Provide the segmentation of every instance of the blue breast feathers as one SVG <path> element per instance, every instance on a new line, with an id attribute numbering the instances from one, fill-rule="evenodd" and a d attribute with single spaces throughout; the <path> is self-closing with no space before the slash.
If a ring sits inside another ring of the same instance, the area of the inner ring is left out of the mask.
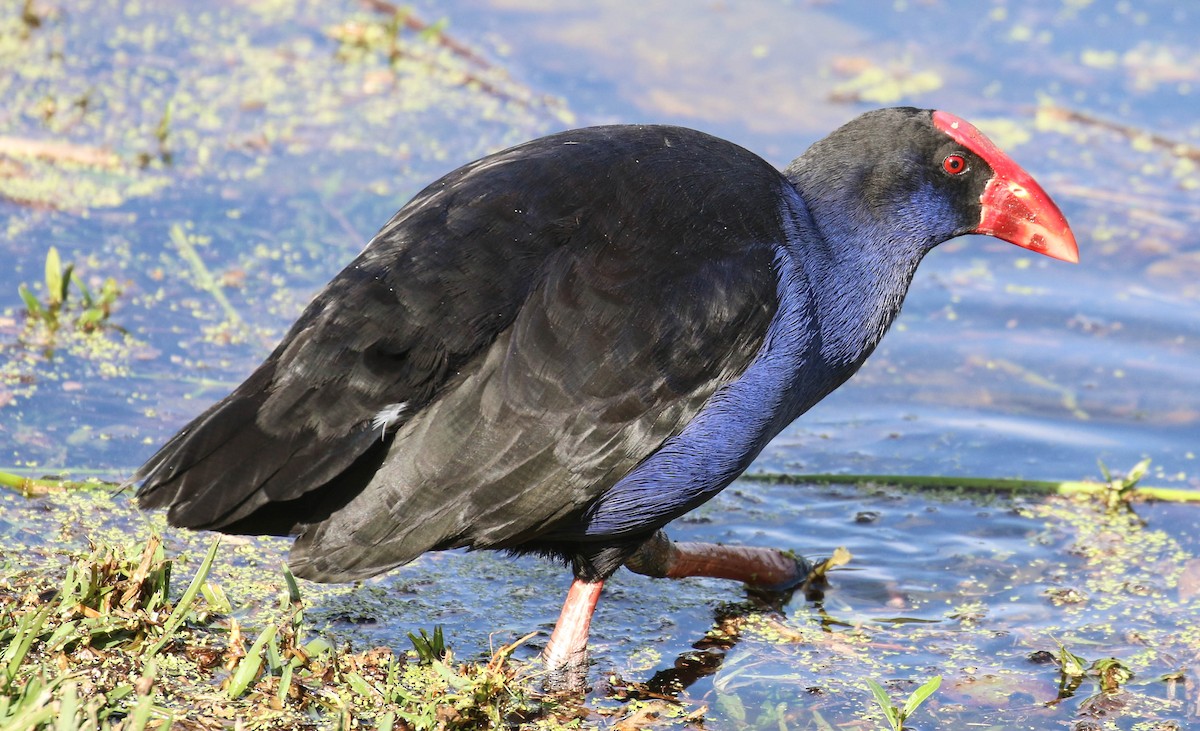
<path id="1" fill-rule="evenodd" d="M 827 387 L 812 380 L 825 381 L 823 364 L 810 362 L 820 348 L 809 284 L 792 246 L 780 244 L 775 259 L 779 304 L 757 356 L 740 376 L 717 390 L 687 427 L 605 493 L 586 516 L 586 536 L 605 537 L 642 534 L 655 529 L 713 497 L 736 478 L 783 427 L 827 393 Z"/>

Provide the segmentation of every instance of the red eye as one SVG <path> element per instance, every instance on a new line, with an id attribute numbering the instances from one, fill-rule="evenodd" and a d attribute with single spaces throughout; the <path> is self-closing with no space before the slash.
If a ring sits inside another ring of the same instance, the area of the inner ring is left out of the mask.
<path id="1" fill-rule="evenodd" d="M 943 162 L 943 168 L 945 172 L 951 175 L 959 175 L 966 171 L 967 167 L 965 159 L 961 155 L 955 154 L 951 154 L 946 157 Z"/>

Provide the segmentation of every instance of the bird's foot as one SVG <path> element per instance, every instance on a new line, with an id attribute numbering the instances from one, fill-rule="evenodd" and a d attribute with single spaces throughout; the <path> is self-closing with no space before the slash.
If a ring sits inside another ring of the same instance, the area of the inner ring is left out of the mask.
<path id="1" fill-rule="evenodd" d="M 551 658 L 545 657 L 546 670 L 543 681 L 543 687 L 546 692 L 552 694 L 569 694 L 576 695 L 584 693 L 587 689 L 587 678 L 588 666 L 586 649 L 559 663 L 554 663 Z"/>
<path id="2" fill-rule="evenodd" d="M 803 558 L 779 549 L 703 543 L 674 542 L 660 529 L 625 562 L 625 566 L 636 573 L 662 578 L 677 578 L 700 576 L 729 579 L 742 582 L 755 589 L 774 592 L 788 591 L 802 585 L 811 573 L 812 565 Z"/>

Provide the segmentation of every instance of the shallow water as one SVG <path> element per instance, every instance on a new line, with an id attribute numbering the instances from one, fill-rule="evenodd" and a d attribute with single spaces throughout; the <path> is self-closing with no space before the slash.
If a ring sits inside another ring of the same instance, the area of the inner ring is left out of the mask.
<path id="1" fill-rule="evenodd" d="M 1098 458 L 1118 472 L 1150 456 L 1150 483 L 1200 488 L 1196 451 L 1200 427 L 1200 60 L 1197 11 L 1182 3 L 893 3 L 710 3 L 463 0 L 415 6 L 427 22 L 445 17 L 449 34 L 483 60 L 403 34 L 399 52 L 377 39 L 380 17 L 353 3 L 230 3 L 183 15 L 175 5 L 82 1 L 49 8 L 32 28 L 12 8 L 0 12 L 1 95 L 8 99 L 0 136 L 59 141 L 114 153 L 120 162 L 96 170 L 26 158 L 0 168 L 0 213 L 5 223 L 0 293 L 0 469 L 125 476 L 182 424 L 236 384 L 265 354 L 308 299 L 408 197 L 438 175 L 491 150 L 567 126 L 632 121 L 683 123 L 736 141 L 781 166 L 839 123 L 868 108 L 899 103 L 944 108 L 980 124 L 1050 191 L 1076 230 L 1083 262 L 1070 267 L 979 236 L 945 244 L 922 264 L 899 322 L 858 376 L 783 433 L 754 466 L 766 471 L 934 474 L 1073 479 L 1098 475 Z M 1091 588 L 1083 605 L 1054 605 L 1046 590 L 1111 571 L 1138 585 L 1143 566 L 1098 563 L 1074 549 L 1105 517 L 1055 501 L 989 505 L 898 493 L 741 483 L 674 529 L 678 537 L 784 545 L 815 557 L 845 544 L 856 557 L 817 605 L 798 597 L 744 632 L 717 673 L 684 691 L 724 725 L 779 725 L 763 708 L 787 702 L 795 728 L 819 727 L 805 708 L 844 724 L 866 709 L 860 678 L 894 679 L 896 696 L 935 673 L 948 678 L 931 712 L 954 723 L 1008 724 L 994 698 L 1014 695 L 1030 729 L 1076 717 L 1088 689 L 1055 706 L 1055 666 L 1034 666 L 1026 656 L 1061 639 L 1088 659 L 1113 655 L 1137 664 L 1138 693 L 1193 704 L 1115 714 L 1117 728 L 1150 718 L 1195 719 L 1195 670 L 1186 670 L 1190 696 L 1163 680 L 1166 660 L 1143 658 L 1125 630 L 1105 629 L 1111 587 Z M 413 628 L 442 622 L 457 648 L 484 648 L 492 631 L 508 640 L 553 620 L 566 574 L 543 562 L 457 554 L 430 557 L 363 590 L 332 593 L 319 609 L 335 626 L 399 645 Z M 672 665 L 713 623 L 715 607 L 744 601 L 740 590 L 712 581 L 670 585 L 622 574 L 606 594 L 596 622 L 597 680 L 610 670 L 641 681 Z M 1144 506 L 1138 560 L 1157 561 L 1150 595 L 1172 601 L 1126 607 L 1166 655 L 1195 658 L 1198 640 L 1180 629 L 1198 613 L 1176 586 L 1200 534 L 1194 507 Z M 54 244 L 93 290 L 110 275 L 123 286 L 108 330 L 96 337 L 28 331 L 16 288 L 26 282 L 40 295 L 46 247 Z M 390 599 L 371 625 L 336 618 L 372 592 L 405 599 L 398 617 Z M 5 536 L 29 541 L 35 506 L 4 501 Z M 946 612 L 969 602 L 983 615 L 965 627 Z M 879 512 L 875 522 L 854 522 L 860 512 Z M 203 284 L 214 277 L 226 303 Z M 478 607 L 480 592 L 503 599 Z"/>

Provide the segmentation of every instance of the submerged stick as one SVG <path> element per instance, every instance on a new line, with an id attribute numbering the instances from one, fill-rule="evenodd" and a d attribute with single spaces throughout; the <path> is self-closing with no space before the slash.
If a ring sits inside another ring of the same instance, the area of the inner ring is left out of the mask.
<path id="1" fill-rule="evenodd" d="M 1080 407 L 1077 395 L 1072 389 L 1061 385 L 1015 362 L 1003 359 L 986 359 L 976 356 L 970 356 L 967 363 L 973 366 L 999 370 L 1013 377 L 1018 378 L 1031 386 L 1058 394 L 1060 398 L 1060 404 L 1074 416 L 1081 420 L 1087 420 L 1091 417 Z"/>
<path id="2" fill-rule="evenodd" d="M 200 289 L 210 294 L 224 311 L 229 322 L 233 325 L 244 330 L 246 325 L 239 313 L 226 296 L 224 292 L 191 243 L 183 229 L 179 224 L 173 224 L 170 231 L 170 238 L 180 256 L 189 266 L 192 270 L 196 285 Z"/>
<path id="3" fill-rule="evenodd" d="M 959 489 L 976 492 L 1005 492 L 1014 494 L 1077 495 L 1103 496 L 1115 489 L 1111 484 L 1097 481 L 1049 481 L 1001 478 L 959 477 L 920 475 L 840 474 L 748 473 L 742 478 L 751 481 L 778 484 L 808 483 L 854 485 L 885 485 L 917 489 Z M 1126 493 L 1133 499 L 1152 500 L 1180 503 L 1200 503 L 1200 491 L 1166 487 L 1136 486 Z"/>

